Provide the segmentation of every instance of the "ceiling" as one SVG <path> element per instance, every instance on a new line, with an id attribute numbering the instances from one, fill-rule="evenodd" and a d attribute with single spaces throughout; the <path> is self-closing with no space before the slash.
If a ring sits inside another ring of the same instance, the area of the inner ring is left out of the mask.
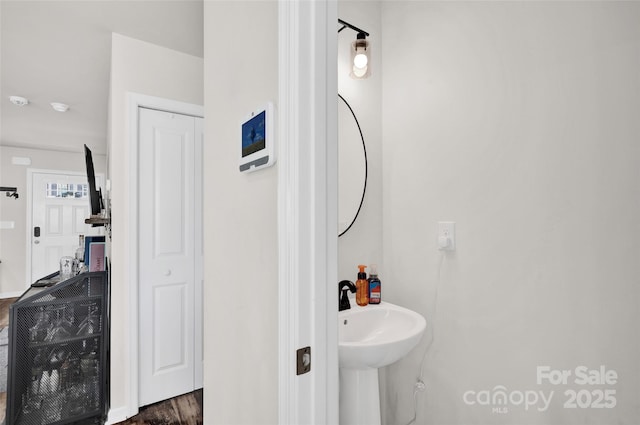
<path id="1" fill-rule="evenodd" d="M 114 0 L 104 1 L 88 0 L 60 1 L 0 0 L 0 145 L 65 151 L 80 152 L 85 143 L 96 153 L 105 155 L 107 142 L 107 116 L 112 32 L 135 38 L 197 56 L 203 57 L 203 0 Z M 13 95 L 27 97 L 30 103 L 26 106 L 16 106 L 8 100 Z M 60 102 L 70 105 L 66 113 L 54 112 L 50 102 Z"/>

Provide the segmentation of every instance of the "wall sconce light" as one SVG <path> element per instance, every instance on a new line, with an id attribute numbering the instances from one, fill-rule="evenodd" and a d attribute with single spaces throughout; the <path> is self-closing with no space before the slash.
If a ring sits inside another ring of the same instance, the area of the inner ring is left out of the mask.
<path id="1" fill-rule="evenodd" d="M 16 199 L 20 198 L 17 192 L 17 188 L 15 187 L 0 187 L 0 192 L 4 191 L 5 192 L 7 197 L 13 197 Z"/>
<path id="2" fill-rule="evenodd" d="M 345 21 L 338 19 L 338 21 L 342 26 L 338 31 L 338 33 L 347 28 L 354 30 L 357 34 L 356 40 L 351 45 L 351 68 L 350 76 L 355 79 L 363 79 L 370 76 L 371 59 L 370 54 L 370 45 L 366 38 L 370 35 L 365 31 Z"/>
<path id="3" fill-rule="evenodd" d="M 352 44 L 351 50 L 352 66 L 352 72 L 349 74 L 354 78 L 359 79 L 366 78 L 370 75 L 369 56 L 369 44 L 364 33 L 358 33 L 357 38 Z"/>

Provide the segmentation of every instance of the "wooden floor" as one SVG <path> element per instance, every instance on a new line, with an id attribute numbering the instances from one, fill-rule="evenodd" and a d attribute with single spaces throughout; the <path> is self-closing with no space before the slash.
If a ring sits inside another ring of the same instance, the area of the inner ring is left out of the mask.
<path id="1" fill-rule="evenodd" d="M 6 392 L 2 392 L 1 394 L 0 392 L 0 424 L 4 425 L 4 422 L 6 414 Z"/>
<path id="2" fill-rule="evenodd" d="M 119 425 L 203 425 L 202 412 L 202 390 L 198 390 L 190 393 L 148 406 L 141 408 L 138 415 L 118 424 Z"/>
<path id="3" fill-rule="evenodd" d="M 9 306 L 18 299 L 16 298 L 6 298 L 4 299 L 0 299 L 0 329 L 8 326 L 9 318 Z"/>
<path id="4" fill-rule="evenodd" d="M 8 326 L 9 316 L 9 306 L 18 298 L 6 298 L 4 299 L 0 299 L 0 330 Z M 6 412 L 6 392 L 0 392 L 0 424 L 4 423 L 5 416 Z"/>

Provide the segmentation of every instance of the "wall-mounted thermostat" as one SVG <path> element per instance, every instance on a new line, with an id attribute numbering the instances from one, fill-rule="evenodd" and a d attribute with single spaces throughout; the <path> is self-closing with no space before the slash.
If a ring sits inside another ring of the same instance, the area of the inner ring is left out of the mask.
<path id="1" fill-rule="evenodd" d="M 272 165 L 275 163 L 274 116 L 274 110 L 273 103 L 269 102 L 266 106 L 251 113 L 241 124 L 241 141 L 240 146 L 239 169 L 242 172 L 252 172 Z"/>

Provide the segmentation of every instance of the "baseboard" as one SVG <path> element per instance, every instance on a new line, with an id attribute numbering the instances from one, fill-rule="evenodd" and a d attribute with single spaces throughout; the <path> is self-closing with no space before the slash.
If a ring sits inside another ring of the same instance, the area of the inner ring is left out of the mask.
<path id="1" fill-rule="evenodd" d="M 0 293 L 0 299 L 11 298 L 15 298 L 20 296 L 26 291 L 18 291 L 14 292 L 6 292 Z"/>
<path id="2" fill-rule="evenodd" d="M 111 408 L 109 411 L 108 418 L 105 425 L 112 425 L 121 422 L 125 421 L 129 417 L 128 410 L 126 406 L 115 408 Z"/>

